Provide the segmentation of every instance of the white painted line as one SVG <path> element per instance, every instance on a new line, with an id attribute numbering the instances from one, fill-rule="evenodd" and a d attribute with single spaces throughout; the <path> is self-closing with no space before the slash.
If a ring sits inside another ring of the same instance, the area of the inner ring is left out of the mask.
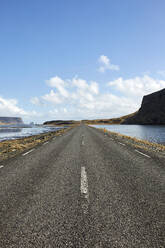
<path id="1" fill-rule="evenodd" d="M 146 157 L 151 158 L 151 157 L 137 150 L 134 150 L 137 152 L 142 155 Z"/>
<path id="2" fill-rule="evenodd" d="M 82 193 L 87 200 L 89 196 L 88 191 L 88 183 L 87 174 L 85 168 L 86 167 L 81 167 L 81 195 Z"/>
<path id="3" fill-rule="evenodd" d="M 0 169 L 4 167 L 3 165 L 0 165 Z"/>
<path id="4" fill-rule="evenodd" d="M 82 140 L 82 145 L 84 145 L 84 140 Z"/>
<path id="5" fill-rule="evenodd" d="M 86 167 L 81 167 L 81 184 L 80 188 L 82 197 L 82 201 L 81 203 L 82 209 L 84 214 L 88 214 L 89 197 L 88 188 L 88 183 L 87 174 L 85 168 Z"/>
<path id="6" fill-rule="evenodd" d="M 125 146 L 125 144 L 120 142 L 118 143 L 122 145 Z"/>
<path id="7" fill-rule="evenodd" d="M 21 155 L 24 156 L 30 153 L 36 149 L 33 149 Z"/>
<path id="8" fill-rule="evenodd" d="M 46 142 L 42 145 L 45 145 L 49 143 L 50 142 Z"/>

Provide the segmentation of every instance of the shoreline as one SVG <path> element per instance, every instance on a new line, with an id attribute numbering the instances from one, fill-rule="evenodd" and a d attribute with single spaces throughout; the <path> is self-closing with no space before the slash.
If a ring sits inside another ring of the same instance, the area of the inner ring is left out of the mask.
<path id="1" fill-rule="evenodd" d="M 92 127 L 99 129 L 106 129 L 108 133 L 109 132 L 112 133 L 116 134 L 115 133 L 120 135 L 124 137 L 129 137 L 131 140 L 131 138 L 136 140 L 141 141 L 147 142 L 151 144 L 157 144 L 155 145 L 165 146 L 165 140 L 163 139 L 162 141 L 158 140 L 155 141 L 153 140 L 146 139 L 146 140 L 140 137 L 136 136 L 128 136 L 133 134 L 132 133 L 126 132 L 125 135 L 123 131 L 122 133 L 122 128 L 120 133 L 120 128 L 115 130 L 115 128 L 113 128 L 110 130 L 109 126 L 112 126 L 108 124 L 107 125 L 103 124 L 104 125 L 99 125 L 97 126 L 104 126 L 102 127 L 96 127 L 97 125 L 89 125 L 87 126 Z M 127 129 L 129 125 L 130 127 L 134 126 L 138 126 L 153 127 L 157 128 L 155 127 L 161 128 L 161 127 L 165 128 L 165 124 L 163 125 L 140 125 L 136 124 L 138 125 L 122 124 L 124 125 L 113 124 L 113 126 L 127 126 Z M 135 132 L 137 131 L 135 130 L 134 130 Z"/>
<path id="2" fill-rule="evenodd" d="M 4 139 L 0 139 L 0 143 L 3 142 L 8 141 L 12 141 L 21 139 L 28 138 L 35 136 L 38 136 L 43 134 L 47 134 L 51 132 L 57 132 L 58 131 L 64 129 L 68 129 L 66 127 L 64 128 L 58 128 L 54 131 L 53 130 L 39 133 L 33 134 L 29 134 L 22 136 L 17 136 L 13 137 L 9 138 L 11 137 Z M 12 129 L 19 129 L 19 127 L 12 127 Z M 9 129 L 11 128 L 6 128 Z M 28 128 L 30 128 L 29 126 Z"/>
<path id="3" fill-rule="evenodd" d="M 146 140 L 143 140 L 129 136 L 114 132 L 112 132 L 104 128 L 97 128 L 95 129 L 102 131 L 100 132 L 104 132 L 105 135 L 111 136 L 114 140 L 119 142 L 123 142 L 128 145 L 132 146 L 132 147 L 147 151 L 150 153 L 156 153 L 165 157 L 165 145 L 156 143 L 153 143 Z M 90 128 L 94 128 L 96 127 L 92 127 Z"/>
<path id="4" fill-rule="evenodd" d="M 50 140 L 55 137 L 59 136 L 73 128 L 71 127 L 67 127 L 69 128 L 59 129 L 61 130 L 52 131 L 45 133 L 39 134 L 21 138 L 16 139 L 12 140 L 5 140 L 0 142 L 0 162 L 5 160 L 9 158 L 15 157 L 17 155 L 22 153 L 23 152 L 42 144 L 47 141 Z"/>

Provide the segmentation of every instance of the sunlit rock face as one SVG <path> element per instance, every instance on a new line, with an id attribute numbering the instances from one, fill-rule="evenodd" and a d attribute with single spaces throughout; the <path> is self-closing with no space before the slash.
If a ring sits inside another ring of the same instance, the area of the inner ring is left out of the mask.
<path id="1" fill-rule="evenodd" d="M 126 119 L 122 124 L 145 124 L 143 125 L 152 124 L 156 125 L 158 124 L 165 125 L 165 88 L 161 90 L 145 96 L 143 98 L 141 106 L 139 110 L 135 115 L 131 117 Z"/>
<path id="2" fill-rule="evenodd" d="M 0 124 L 23 124 L 23 120 L 19 117 L 0 117 Z"/>

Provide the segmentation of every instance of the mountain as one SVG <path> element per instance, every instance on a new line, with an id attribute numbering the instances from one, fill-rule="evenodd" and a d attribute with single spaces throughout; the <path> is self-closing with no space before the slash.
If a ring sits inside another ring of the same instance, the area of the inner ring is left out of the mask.
<path id="1" fill-rule="evenodd" d="M 144 95 L 140 109 L 132 116 L 128 118 L 127 118 L 121 123 L 124 124 L 132 124 L 151 125 L 151 124 L 158 125 L 165 125 L 165 88 L 161 90 L 145 96 Z"/>
<path id="2" fill-rule="evenodd" d="M 0 125 L 13 124 L 23 124 L 23 120 L 19 117 L 0 117 Z"/>

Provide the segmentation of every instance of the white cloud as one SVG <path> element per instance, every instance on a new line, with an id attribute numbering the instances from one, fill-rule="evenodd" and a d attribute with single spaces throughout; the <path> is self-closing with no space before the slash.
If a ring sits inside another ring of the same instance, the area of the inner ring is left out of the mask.
<path id="1" fill-rule="evenodd" d="M 119 71 L 120 69 L 118 65 L 113 65 L 108 57 L 104 55 L 102 55 L 98 58 L 100 59 L 98 60 L 100 64 L 99 71 L 103 73 L 107 70 L 110 70 Z"/>
<path id="2" fill-rule="evenodd" d="M 165 87 L 165 81 L 161 80 L 155 79 L 147 75 L 142 76 L 144 77 L 138 77 L 126 79 L 124 79 L 121 77 L 115 80 L 108 83 L 109 86 L 113 86 L 114 87 L 121 93 L 127 96 L 128 97 L 138 99 L 136 98 L 140 98 L 140 100 L 143 96 L 159 90 Z"/>
<path id="3" fill-rule="evenodd" d="M 98 84 L 97 82 L 91 82 L 90 86 L 89 87 L 90 92 L 96 95 L 100 94 L 99 93 L 99 89 Z"/>
<path id="4" fill-rule="evenodd" d="M 55 109 L 53 109 L 48 112 L 48 118 L 57 119 L 64 119 L 68 118 L 71 119 L 94 118 L 102 117 L 107 118 L 120 116 L 120 115 L 129 113 L 136 110 L 137 104 L 132 100 L 128 99 L 125 97 L 119 97 L 114 95 L 109 92 L 104 94 L 99 92 L 99 84 L 93 81 L 89 82 L 81 78 L 75 77 L 69 80 L 64 80 L 58 77 L 58 80 L 51 81 L 51 87 L 55 87 L 57 90 L 57 87 L 62 85 L 63 89 L 67 88 L 68 92 L 68 98 L 64 97 L 61 91 L 54 92 L 54 90 L 52 90 L 47 94 L 41 97 L 45 102 L 49 103 L 53 108 L 55 105 Z M 57 81 L 61 83 L 56 84 Z"/>
<path id="5" fill-rule="evenodd" d="M 82 90 L 86 90 L 88 88 L 88 84 L 87 84 L 86 80 L 84 80 L 76 77 L 71 80 L 70 81 L 74 87 L 75 86 L 77 88 L 81 89 Z"/>
<path id="6" fill-rule="evenodd" d="M 42 96 L 42 99 L 46 101 L 51 103 L 58 104 L 62 103 L 62 98 L 61 98 L 59 93 L 55 93 L 52 89 L 50 92 L 51 93 L 45 94 L 47 95 Z"/>
<path id="7" fill-rule="evenodd" d="M 110 93 L 106 93 L 102 94 L 99 94 L 101 95 L 95 97 L 92 102 L 83 101 L 79 107 L 80 107 L 81 111 L 86 118 L 108 118 L 117 117 L 126 114 L 134 112 L 138 108 L 138 104 L 131 99 L 128 98 L 123 96 L 121 97 L 114 95 Z"/>
<path id="8" fill-rule="evenodd" d="M 26 122 L 28 122 L 32 120 L 34 118 L 42 116 L 42 114 L 35 111 L 34 110 L 30 111 L 26 111 L 18 106 L 18 101 L 15 99 L 5 99 L 4 97 L 0 97 L 0 116 L 20 117 Z"/>
<path id="9" fill-rule="evenodd" d="M 70 80 L 71 85 L 74 87 L 74 93 L 72 95 L 73 99 L 79 99 L 81 102 L 82 100 L 83 99 L 91 101 L 93 100 L 93 96 L 99 94 L 99 88 L 98 83 L 93 81 L 88 83 L 86 80 L 78 78 L 72 78 L 74 79 Z"/>
<path id="10" fill-rule="evenodd" d="M 41 97 L 43 101 L 44 100 L 55 105 L 68 104 L 74 104 L 77 100 L 78 102 L 89 101 L 93 101 L 93 96 L 99 94 L 99 90 L 98 83 L 93 81 L 89 82 L 89 84 L 86 80 L 79 78 L 75 77 L 69 80 L 64 80 L 58 77 L 54 77 L 47 81 L 47 84 L 49 84 L 49 86 L 54 87 L 58 90 L 55 93 L 53 89 L 47 94 Z M 35 97 L 30 100 L 34 103 L 37 103 L 41 100 Z"/>
<path id="11" fill-rule="evenodd" d="M 3 116 L 20 116 L 25 115 L 23 116 L 27 115 L 27 112 L 25 111 L 21 108 L 17 106 L 18 102 L 16 99 L 5 99 L 2 97 L 0 97 L 0 115 Z"/>
<path id="12" fill-rule="evenodd" d="M 58 113 L 59 112 L 58 109 L 52 109 L 54 110 L 49 110 L 49 114 L 52 115 L 53 113 L 53 115 Z"/>
<path id="13" fill-rule="evenodd" d="M 40 99 L 38 97 L 34 97 L 30 99 L 30 102 L 35 105 L 40 105 L 41 103 Z"/>
<path id="14" fill-rule="evenodd" d="M 46 81 L 49 86 L 57 89 L 57 90 L 60 94 L 62 96 L 67 98 L 69 95 L 65 87 L 67 86 L 67 83 L 63 80 L 57 76 L 56 77 L 50 78 L 50 79 Z"/>

